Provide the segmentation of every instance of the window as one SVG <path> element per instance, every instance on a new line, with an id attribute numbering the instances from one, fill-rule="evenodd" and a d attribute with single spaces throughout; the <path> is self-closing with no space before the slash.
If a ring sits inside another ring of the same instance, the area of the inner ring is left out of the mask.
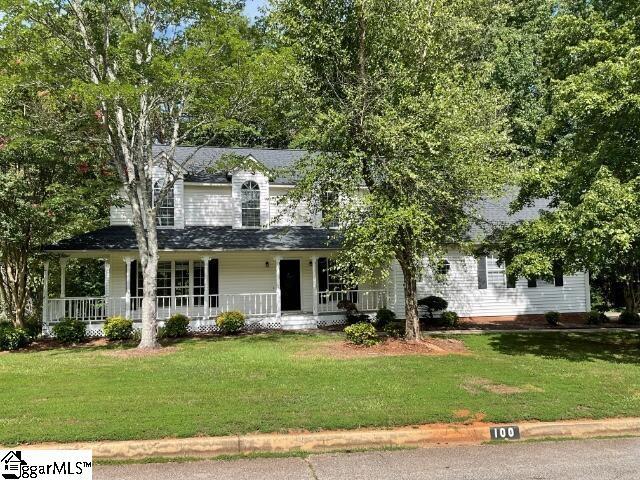
<path id="1" fill-rule="evenodd" d="M 194 295 L 194 306 L 204 306 L 204 293 L 205 287 L 204 266 L 204 262 L 200 261 L 196 261 L 194 264 L 194 277 L 193 281 L 194 285 L 193 291 Z"/>
<path id="2" fill-rule="evenodd" d="M 157 205 L 156 222 L 159 227 L 173 227 L 174 225 L 175 201 L 173 188 L 168 191 L 165 198 Z M 155 182 L 153 189 L 153 201 L 155 206 L 158 197 L 163 187 L 163 182 L 159 180 L 160 181 Z"/>
<path id="3" fill-rule="evenodd" d="M 485 256 L 478 258 L 478 289 L 485 289 L 489 287 L 496 288 L 506 287 L 508 283 L 504 264 L 500 265 L 498 263 L 498 259 L 493 256 Z"/>
<path id="4" fill-rule="evenodd" d="M 450 262 L 446 259 L 444 259 L 438 264 L 437 268 L 437 272 L 439 275 L 446 276 L 450 272 L 451 266 Z"/>
<path id="5" fill-rule="evenodd" d="M 158 299 L 158 308 L 167 308 L 171 306 L 171 263 L 170 261 L 158 262 L 157 277 L 157 287 L 156 291 Z"/>
<path id="6" fill-rule="evenodd" d="M 175 285 L 176 307 L 187 306 L 189 302 L 188 296 L 189 296 L 189 261 L 175 261 Z"/>
<path id="7" fill-rule="evenodd" d="M 357 302 L 357 285 L 350 288 L 340 276 L 338 271 L 335 268 L 335 263 L 331 259 L 325 258 L 318 258 L 318 284 L 319 292 L 343 292 L 351 290 L 347 295 L 347 299 L 353 302 Z M 335 294 L 320 294 L 319 299 L 320 303 L 327 303 L 327 299 L 334 301 L 338 301 L 343 299 L 345 295 Z"/>
<path id="8" fill-rule="evenodd" d="M 500 265 L 498 263 L 498 259 L 492 255 L 487 258 L 487 281 L 489 286 L 496 288 L 505 287 L 506 285 L 506 277 L 504 264 Z"/>
<path id="9" fill-rule="evenodd" d="M 260 212 L 260 192 L 258 184 L 253 181 L 247 181 L 241 186 L 241 192 L 242 227 L 261 227 Z"/>
<path id="10" fill-rule="evenodd" d="M 330 228 L 334 228 L 339 226 L 339 225 L 336 213 L 337 211 L 336 207 L 337 199 L 337 195 L 333 192 L 327 192 L 322 196 L 321 205 L 321 215 L 323 220 L 331 216 L 332 218 L 324 225 Z"/>

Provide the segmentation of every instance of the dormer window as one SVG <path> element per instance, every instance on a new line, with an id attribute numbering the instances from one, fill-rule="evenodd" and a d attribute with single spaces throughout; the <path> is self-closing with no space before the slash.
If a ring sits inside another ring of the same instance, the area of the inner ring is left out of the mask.
<path id="1" fill-rule="evenodd" d="M 157 205 L 156 220 L 157 226 L 162 227 L 173 227 L 175 223 L 175 201 L 173 187 L 166 194 L 165 198 Z M 153 203 L 155 205 L 163 187 L 163 182 L 159 180 L 154 183 L 153 192 Z"/>
<path id="2" fill-rule="evenodd" d="M 242 227 L 261 227 L 260 202 L 260 190 L 258 184 L 254 181 L 247 181 L 241 186 L 241 192 Z"/>

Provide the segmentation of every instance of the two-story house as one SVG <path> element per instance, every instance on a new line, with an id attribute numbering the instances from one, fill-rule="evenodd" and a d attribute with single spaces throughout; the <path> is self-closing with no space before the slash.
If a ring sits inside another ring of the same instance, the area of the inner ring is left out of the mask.
<path id="1" fill-rule="evenodd" d="M 188 315 L 193 331 L 216 331 L 214 317 L 222 311 L 241 310 L 253 324 L 268 328 L 310 328 L 343 321 L 343 314 L 337 307 L 339 300 L 346 298 L 356 302 L 361 311 L 372 312 L 383 306 L 395 311 L 399 318 L 404 317 L 403 279 L 398 265 L 394 263 L 388 279 L 378 284 L 361 285 L 349 291 L 330 269 L 331 258 L 340 247 L 332 230 L 321 227 L 319 215 L 307 212 L 301 207 L 294 214 L 279 212 L 281 198 L 293 186 L 283 177 L 270 178 L 261 172 L 292 166 L 305 152 L 300 150 L 202 148 L 190 159 L 171 193 L 158 210 L 160 259 L 157 284 L 158 318 L 162 320 L 177 312 Z M 63 317 L 81 318 L 89 324 L 88 332 L 99 335 L 105 318 L 116 314 L 139 320 L 143 280 L 138 265 L 135 235 L 131 226 L 131 209 L 112 207 L 109 227 L 78 236 L 49 247 L 47 251 L 61 255 L 61 292 L 58 298 L 47 298 L 43 307 L 45 329 Z M 554 310 L 566 313 L 584 312 L 590 310 L 588 275 L 557 275 L 554 282 L 507 278 L 504 270 L 493 257 L 473 258 L 452 246 L 443 265 L 438 267 L 443 275 L 436 280 L 428 267 L 418 286 L 420 296 L 435 294 L 444 297 L 461 317 L 514 317 Z M 65 263 L 69 257 L 104 259 L 105 296 L 94 298 L 70 298 L 65 296 Z M 490 223 L 510 222 L 536 215 L 541 205 L 534 206 L 513 217 L 508 216 L 507 200 L 483 203 L 484 218 Z M 264 166 L 253 171 L 236 170 L 209 174 L 207 168 L 229 152 Z M 178 161 L 195 153 L 191 147 L 180 147 L 176 155 Z M 45 292 L 47 288 L 48 269 L 45 265 Z"/>

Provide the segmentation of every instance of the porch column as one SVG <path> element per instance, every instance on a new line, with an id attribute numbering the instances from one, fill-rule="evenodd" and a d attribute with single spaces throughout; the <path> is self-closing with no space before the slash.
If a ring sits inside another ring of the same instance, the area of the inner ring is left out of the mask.
<path id="1" fill-rule="evenodd" d="M 126 288 L 125 292 L 125 318 L 130 319 L 131 317 L 131 290 L 130 286 L 131 270 L 131 265 L 134 259 L 131 257 L 124 257 L 124 261 L 126 264 L 126 277 L 125 284 Z"/>
<path id="2" fill-rule="evenodd" d="M 60 298 L 66 298 L 66 266 L 68 262 L 68 257 L 62 257 L 59 259 L 60 267 Z"/>
<path id="3" fill-rule="evenodd" d="M 210 289 L 209 280 L 209 265 L 210 257 L 204 256 L 202 259 L 204 266 L 204 316 L 205 320 L 208 320 L 210 315 L 210 308 L 209 287 Z"/>
<path id="4" fill-rule="evenodd" d="M 104 314 L 107 319 L 110 315 L 110 262 L 109 258 L 104 258 L 104 295 L 105 299 Z"/>
<path id="5" fill-rule="evenodd" d="M 313 311 L 314 316 L 318 314 L 318 257 L 313 255 L 312 260 L 312 279 Z"/>
<path id="6" fill-rule="evenodd" d="M 276 267 L 276 313 L 278 318 L 282 317 L 281 316 L 281 295 L 280 272 L 280 262 L 283 257 L 277 256 L 275 257 Z"/>
<path id="7" fill-rule="evenodd" d="M 44 263 L 43 284 L 43 295 L 42 316 L 42 320 L 43 326 L 47 327 L 48 321 L 48 290 L 49 268 L 49 261 L 45 259 Z"/>

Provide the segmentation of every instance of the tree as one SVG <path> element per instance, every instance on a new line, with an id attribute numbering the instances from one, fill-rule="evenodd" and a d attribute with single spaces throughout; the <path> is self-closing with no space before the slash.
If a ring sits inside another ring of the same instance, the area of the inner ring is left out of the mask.
<path id="1" fill-rule="evenodd" d="M 115 191 L 115 172 L 109 170 L 104 158 L 92 152 L 90 144 L 76 142 L 69 133 L 83 130 L 82 122 L 78 122 L 73 102 L 67 104 L 58 97 L 59 86 L 53 75 L 63 59 L 54 52 L 47 52 L 47 62 L 40 56 L 23 55 L 20 48 L 21 43 L 33 39 L 6 28 L 0 29 L 0 63 L 4 65 L 0 85 L 0 291 L 2 314 L 22 328 L 29 317 L 37 314 L 37 286 L 39 282 L 32 273 L 42 258 L 41 248 L 47 244 L 97 226 L 107 218 L 110 200 Z M 47 49 L 47 40 L 38 42 L 39 47 Z"/>
<path id="2" fill-rule="evenodd" d="M 539 123 L 533 147 L 536 153 L 528 158 L 519 196 L 513 207 L 517 210 L 537 198 L 549 199 L 551 209 L 536 220 L 522 223 L 497 233 L 492 240 L 512 275 L 549 277 L 560 264 L 569 272 L 589 270 L 592 275 L 612 278 L 623 283 L 627 308 L 635 312 L 640 308 L 640 172 L 638 165 L 640 121 L 640 4 L 623 0 L 587 2 L 570 0 L 558 2 L 541 50 L 541 63 L 550 89 L 545 101 L 546 114 Z"/>
<path id="3" fill-rule="evenodd" d="M 343 246 L 339 260 L 343 273 L 352 272 L 358 280 L 372 279 L 387 271 L 392 259 L 397 260 L 403 272 L 407 339 L 420 340 L 416 290 L 425 255 L 435 262 L 442 256 L 447 244 L 464 240 L 477 200 L 488 194 L 499 194 L 505 182 L 506 160 L 511 148 L 504 111 L 508 98 L 492 86 L 495 47 L 490 32 L 503 20 L 499 2 L 416 0 L 383 1 L 379 0 L 275 0 L 269 23 L 281 43 L 293 49 L 296 59 L 301 130 L 296 141 L 313 152 L 295 167 L 298 183 L 289 196 L 291 205 L 307 202 L 314 210 L 322 210 L 325 224 L 339 223 Z"/>
<path id="4" fill-rule="evenodd" d="M 6 14 L 11 22 L 55 42 L 55 47 L 78 61 L 71 63 L 72 70 L 66 74 L 74 79 L 68 91 L 81 100 L 82 115 L 100 128 L 101 145 L 118 175 L 127 202 L 131 209 L 143 276 L 142 333 L 140 348 L 157 348 L 156 301 L 156 284 L 158 257 L 157 208 L 164 202 L 188 159 L 180 164 L 175 161 L 176 146 L 202 129 L 213 125 L 215 130 L 226 121 L 238 117 L 252 97 L 243 95 L 244 78 L 232 73 L 238 66 L 237 32 L 241 22 L 238 12 L 240 2 L 207 0 L 180 1 L 76 0 L 49 0 L 44 1 L 14 1 Z M 155 157 L 151 147 L 156 140 L 167 145 L 163 155 Z M 208 142 L 201 139 L 200 146 Z"/>

